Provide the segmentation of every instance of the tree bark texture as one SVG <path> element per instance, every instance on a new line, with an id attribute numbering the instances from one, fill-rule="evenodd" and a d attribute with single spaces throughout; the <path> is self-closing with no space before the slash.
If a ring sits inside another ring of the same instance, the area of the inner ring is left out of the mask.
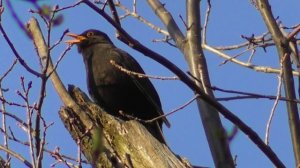
<path id="1" fill-rule="evenodd" d="M 106 113 L 102 108 L 90 101 L 88 97 L 79 89 L 73 86 L 69 86 L 69 92 L 75 101 L 79 106 L 79 108 L 62 107 L 59 112 L 59 114 L 65 126 L 68 130 L 76 143 L 80 146 L 83 153 L 92 166 L 97 168 L 104 167 L 137 167 L 154 168 L 175 167 L 179 168 L 184 167 L 192 167 L 186 160 L 174 154 L 166 145 L 162 144 L 153 137 L 142 124 L 135 120 L 125 121 L 119 119 Z"/>

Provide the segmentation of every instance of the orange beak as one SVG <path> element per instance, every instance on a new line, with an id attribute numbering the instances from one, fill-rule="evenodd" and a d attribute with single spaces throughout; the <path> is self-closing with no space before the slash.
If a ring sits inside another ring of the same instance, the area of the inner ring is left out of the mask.
<path id="1" fill-rule="evenodd" d="M 66 35 L 71 37 L 75 39 L 72 40 L 70 40 L 64 41 L 70 45 L 77 44 L 81 42 L 86 39 L 88 39 L 86 37 L 71 33 L 70 33 L 66 34 Z"/>

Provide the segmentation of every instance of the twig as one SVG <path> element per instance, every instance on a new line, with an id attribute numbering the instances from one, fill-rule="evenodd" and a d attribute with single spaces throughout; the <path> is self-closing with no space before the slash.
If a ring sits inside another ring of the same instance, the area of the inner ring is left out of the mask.
<path id="1" fill-rule="evenodd" d="M 167 80 L 179 80 L 179 78 L 175 76 L 176 77 L 166 77 L 158 76 L 148 75 L 132 71 L 129 70 L 125 68 L 120 65 L 118 65 L 115 61 L 111 60 L 110 59 L 110 63 L 121 71 L 124 72 L 129 75 L 133 75 L 138 77 L 139 78 L 150 78 L 154 79 Z"/>
<path id="2" fill-rule="evenodd" d="M 157 120 L 168 116 L 173 114 L 178 111 L 183 109 L 189 105 L 198 98 L 202 96 L 199 95 L 197 93 L 193 98 L 187 101 L 187 102 L 171 111 L 163 115 L 161 115 L 158 117 L 156 117 L 150 120 L 146 120 L 145 122 L 147 123 L 156 121 Z"/>
<path id="3" fill-rule="evenodd" d="M 136 0 L 133 0 L 133 12 L 136 13 L 137 13 L 137 4 Z"/>
<path id="4" fill-rule="evenodd" d="M 177 46 L 171 42 L 169 41 L 173 40 L 169 37 L 171 36 L 166 36 L 162 39 L 153 39 L 152 42 L 165 42 L 166 43 L 172 47 L 178 48 L 177 47 Z"/>
<path id="5" fill-rule="evenodd" d="M 187 31 L 188 30 L 189 30 L 192 25 L 188 26 L 184 19 L 183 19 L 182 15 L 179 15 L 180 20 L 181 20 L 184 25 Z"/>
<path id="6" fill-rule="evenodd" d="M 23 30 L 30 39 L 31 37 L 29 33 L 23 23 L 17 15 L 17 14 L 13 8 L 12 3 L 11 5 L 11 1 L 6 1 L 7 6 L 12 15 L 14 19 L 17 23 L 17 24 L 21 30 Z"/>
<path id="7" fill-rule="evenodd" d="M 277 95 L 272 108 L 271 111 L 266 127 L 265 142 L 268 146 L 269 145 L 270 133 L 270 129 L 274 114 L 275 114 L 275 111 L 279 101 L 279 99 L 281 96 L 282 81 L 283 75 L 283 62 L 287 55 L 285 55 L 280 62 L 280 65 L 282 70 L 280 74 L 278 76 L 278 83 L 277 92 L 276 96 Z"/>
<path id="8" fill-rule="evenodd" d="M 55 72 L 59 64 L 64 57 L 66 55 L 69 50 L 70 52 L 71 46 L 72 45 L 68 45 L 67 47 L 62 53 L 59 57 L 54 66 L 52 71 L 48 73 L 50 74 L 47 75 L 47 79 L 48 78 L 53 74 L 51 73 Z"/>
<path id="9" fill-rule="evenodd" d="M 66 29 L 63 33 L 62 35 L 56 43 L 49 48 L 49 50 L 51 50 L 61 43 L 61 42 L 65 36 L 69 31 L 69 29 Z"/>
<path id="10" fill-rule="evenodd" d="M 16 58 L 8 69 L 0 78 L 0 82 L 2 82 L 7 75 L 12 71 L 18 61 L 17 60 Z"/>
<path id="11" fill-rule="evenodd" d="M 13 141 L 22 145 L 29 146 L 29 143 L 28 142 L 24 142 L 16 138 L 13 133 L 10 127 L 9 126 L 10 133 L 11 131 L 11 136 L 7 135 L 9 139 Z M 62 154 L 60 154 L 61 157 L 65 159 L 67 159 L 71 161 L 78 162 L 76 163 L 80 162 L 76 159 Z M 56 155 L 53 151 L 45 148 L 44 147 L 43 151 L 49 153 L 52 157 L 52 155 Z M 85 160 L 81 160 L 82 163 L 87 164 L 89 163 Z M 0 129 L 1 132 L 4 132 L 2 131 L 4 130 Z M 52 123 L 49 125 L 50 126 Z M 27 126 L 26 129 L 27 131 Z"/>
<path id="12" fill-rule="evenodd" d="M 73 161 L 79 163 L 78 159 L 67 156 L 60 153 L 59 152 L 60 157 L 64 158 L 65 159 L 69 159 L 67 160 Z M 44 149 L 44 151 L 48 153 L 52 156 L 53 154 L 55 156 L 56 155 L 55 151 L 52 151 L 48 149 Z M 81 160 L 81 163 L 88 164 L 90 164 L 85 160 Z"/>
<path id="13" fill-rule="evenodd" d="M 202 39 L 202 43 L 206 44 L 207 42 L 207 35 L 206 37 L 207 33 L 207 29 L 210 15 L 211 9 L 211 0 L 207 0 L 207 8 L 206 12 L 205 17 L 203 28 Z"/>
<path id="14" fill-rule="evenodd" d="M 252 49 L 251 52 L 251 53 L 247 62 L 247 63 L 251 63 L 254 55 L 256 53 L 256 49 Z"/>
<path id="15" fill-rule="evenodd" d="M 223 58 L 230 60 L 232 62 L 247 68 L 254 70 L 258 72 L 271 73 L 275 73 L 279 74 L 280 73 L 280 69 L 276 69 L 271 67 L 265 66 L 259 66 L 252 64 L 246 63 L 242 61 L 240 61 L 236 59 L 234 59 L 230 56 L 210 46 L 206 44 L 202 44 L 203 48 L 216 54 L 222 57 Z M 298 76 L 299 76 L 299 72 L 295 71 L 292 71 L 293 75 Z"/>
<path id="16" fill-rule="evenodd" d="M 1 145 L 0 146 L 0 150 L 2 150 L 8 153 L 21 161 L 28 167 L 31 168 L 33 168 L 32 164 L 20 155 L 17 153 Z"/>
<path id="17" fill-rule="evenodd" d="M 292 40 L 290 39 L 295 37 L 293 36 L 296 36 L 300 31 L 300 24 L 287 36 L 287 40 Z"/>
<path id="18" fill-rule="evenodd" d="M 10 102 L 5 99 L 1 96 L 0 97 L 0 101 L 1 101 L 6 104 L 11 106 L 22 107 L 26 107 L 26 105 L 21 104 L 14 102 Z M 33 108 L 34 108 L 36 107 L 30 106 L 28 107 Z M 2 90 L 4 90 L 3 87 Z"/>
<path id="19" fill-rule="evenodd" d="M 25 86 L 24 77 L 21 77 L 21 85 L 24 93 L 22 95 L 23 95 L 22 98 L 24 99 L 26 106 L 26 112 L 27 120 L 26 122 L 28 126 L 27 128 L 27 132 L 26 132 L 28 137 L 29 145 L 29 149 L 32 162 L 34 168 L 36 168 L 37 165 L 36 160 L 36 152 L 34 151 L 33 138 L 32 131 L 33 133 L 32 124 L 32 117 L 33 111 L 30 107 L 29 109 L 29 93 L 31 88 L 32 87 L 28 85 L 28 87 Z M 21 93 L 19 94 L 21 97 Z"/>
<path id="20" fill-rule="evenodd" d="M 60 8 L 55 9 L 53 12 L 58 12 L 71 8 L 75 8 L 73 7 L 77 6 L 83 2 L 83 0 L 79 0 L 78 2 L 72 5 Z"/>
<path id="21" fill-rule="evenodd" d="M 222 92 L 227 93 L 237 94 L 241 95 L 245 95 L 245 98 L 263 98 L 267 99 L 274 100 L 278 97 L 277 96 L 269 95 L 265 95 L 254 93 L 247 92 L 241 91 L 231 90 L 227 89 L 223 89 L 216 86 L 211 86 L 211 89 Z M 300 103 L 300 100 L 296 99 L 293 100 L 285 98 L 286 97 L 280 97 L 277 99 L 284 101 L 291 101 L 293 102 Z M 219 102 L 220 101 L 226 101 L 226 99 L 224 98 L 217 98 Z M 235 98 L 228 98 L 229 100 L 232 99 L 240 99 L 244 97 L 237 97 Z"/>
<path id="22" fill-rule="evenodd" d="M 131 11 L 125 6 L 120 3 L 116 3 L 115 5 L 121 9 L 124 10 L 126 14 L 124 14 L 128 16 L 132 16 L 132 17 L 137 19 L 139 21 L 143 23 L 157 32 L 162 34 L 166 36 L 169 36 L 169 33 L 165 30 L 164 29 L 159 27 L 155 25 L 149 21 L 147 20 L 136 12 L 135 7 L 133 7 L 133 11 Z"/>
<path id="23" fill-rule="evenodd" d="M 266 96 L 262 95 L 257 97 L 257 96 L 246 95 L 244 96 L 233 96 L 221 97 L 217 97 L 216 100 L 219 101 L 228 101 L 235 100 L 250 99 L 263 99 L 276 100 L 276 96 Z M 291 101 L 295 102 L 299 104 L 300 102 L 300 100 L 289 100 L 283 97 L 279 97 L 279 100 L 284 101 Z"/>
<path id="24" fill-rule="evenodd" d="M 7 135 L 7 131 L 6 114 L 5 116 L 6 112 L 6 108 L 5 104 L 6 105 L 5 101 L 2 101 L 1 105 L 2 115 L 2 127 L 4 134 L 4 138 L 3 136 L 4 141 L 4 145 L 8 150 L 9 148 L 8 139 Z M 1 100 L 5 100 L 3 91 L 2 86 L 2 82 L 7 75 L 12 71 L 15 66 L 17 62 L 17 59 L 15 59 L 11 66 L 8 69 L 1 77 L 0 80 L 0 98 Z M 9 153 L 8 152 L 6 155 L 7 164 L 11 164 L 9 163 L 10 157 Z"/>
<path id="25" fill-rule="evenodd" d="M 52 165 L 51 167 L 53 167 L 58 163 L 61 162 L 65 164 L 65 166 L 69 167 L 67 168 L 71 168 L 71 167 L 67 161 L 60 155 L 60 148 L 58 147 L 52 152 L 51 156 L 57 160 L 57 163 L 53 164 Z"/>
<path id="26" fill-rule="evenodd" d="M 253 38 L 253 42 L 257 43 L 255 44 L 261 44 L 259 43 L 265 44 L 267 42 L 271 42 L 272 40 L 272 38 L 266 38 L 268 39 L 264 38 L 268 35 L 269 35 L 269 32 L 265 32 L 267 33 L 264 33 L 261 35 L 254 37 Z M 232 50 L 242 48 L 248 46 L 249 46 L 249 41 L 245 42 L 240 44 L 228 46 L 218 47 L 213 47 L 219 50 Z M 273 44 L 274 46 L 274 43 L 270 43 Z"/>
<path id="27" fill-rule="evenodd" d="M 12 51 L 22 66 L 29 72 L 37 77 L 41 77 L 41 74 L 29 67 L 26 63 L 21 57 L 15 48 L 12 42 L 11 42 L 4 29 L 2 26 L 1 21 L 0 23 L 0 31 L 2 34 L 4 38 L 10 47 Z"/>
<path id="28" fill-rule="evenodd" d="M 81 146 L 79 143 L 77 146 L 77 159 L 79 167 L 82 167 L 82 151 L 81 153 L 82 149 L 81 151 Z"/>

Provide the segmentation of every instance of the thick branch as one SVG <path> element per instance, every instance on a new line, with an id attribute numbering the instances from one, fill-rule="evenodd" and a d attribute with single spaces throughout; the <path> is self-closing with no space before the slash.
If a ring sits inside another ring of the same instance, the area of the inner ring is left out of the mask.
<path id="1" fill-rule="evenodd" d="M 33 167 L 31 163 L 24 158 L 19 154 L 9 149 L 8 149 L 5 147 L 1 145 L 0 146 L 0 150 L 5 151 L 7 153 L 8 153 L 13 156 L 19 160 L 24 163 L 24 165 L 30 168 L 31 168 Z M 0 165 L 1 167 L 1 163 Z"/>
<path id="2" fill-rule="evenodd" d="M 182 50 L 189 65 L 190 71 L 192 75 L 198 79 L 201 83 L 196 81 L 198 86 L 202 88 L 206 94 L 214 98 L 213 91 L 209 88 L 211 87 L 207 66 L 206 61 L 201 45 L 200 5 L 200 0 L 187 0 L 187 24 L 188 28 L 187 35 L 187 44 L 184 51 Z M 202 121 L 203 125 L 212 154 L 214 161 L 216 167 L 233 168 L 234 164 L 228 144 L 227 137 L 224 130 L 217 110 L 212 106 L 206 102 L 201 99 L 198 99 L 198 106 Z"/>
<path id="3" fill-rule="evenodd" d="M 165 167 L 176 167 L 180 168 L 191 167 L 190 165 L 183 161 L 174 154 L 170 150 L 166 145 L 162 144 L 157 140 L 138 122 L 133 120 L 129 121 L 124 121 L 116 118 L 108 114 L 95 104 L 90 101 L 84 93 L 77 88 L 70 86 L 69 89 L 70 93 L 76 102 L 80 105 L 81 110 L 64 107 L 60 110 L 60 116 L 73 138 L 81 147 L 82 151 L 89 162 L 93 164 L 93 167 L 99 168 L 106 167 L 146 167 L 150 168 Z"/>
<path id="4" fill-rule="evenodd" d="M 287 39 L 282 33 L 272 13 L 271 6 L 267 0 L 258 0 L 257 5 L 262 16 L 275 43 L 279 56 L 279 61 L 283 60 L 283 79 L 286 97 L 286 98 L 291 99 L 296 99 L 295 89 L 293 77 L 292 70 L 290 55 L 289 41 Z M 299 114 L 296 102 L 286 102 L 287 106 L 290 130 L 294 153 L 296 165 L 300 165 L 300 125 Z M 285 58 L 283 57 L 288 56 Z"/>
<path id="5" fill-rule="evenodd" d="M 172 16 L 164 7 L 158 0 L 147 0 L 150 6 L 155 13 L 160 19 L 163 22 L 167 29 L 171 38 L 175 41 L 176 45 L 180 50 L 184 50 L 185 46 L 185 38 L 183 34 L 180 30 L 178 26 Z"/>
<path id="6" fill-rule="evenodd" d="M 28 23 L 27 28 L 28 26 L 28 29 L 32 35 L 33 40 L 35 45 L 38 52 L 38 54 L 42 61 L 45 61 L 42 63 L 46 63 L 48 55 L 48 49 L 42 34 L 41 31 L 40 27 L 36 19 L 34 18 L 32 18 Z M 67 91 L 59 77 L 55 70 L 54 71 L 53 64 L 51 58 L 49 58 L 49 63 L 47 71 L 47 75 L 49 75 L 51 72 L 50 80 L 51 78 L 52 83 L 60 97 L 63 102 L 66 106 L 73 106 L 76 104 L 75 103 L 69 95 Z"/>

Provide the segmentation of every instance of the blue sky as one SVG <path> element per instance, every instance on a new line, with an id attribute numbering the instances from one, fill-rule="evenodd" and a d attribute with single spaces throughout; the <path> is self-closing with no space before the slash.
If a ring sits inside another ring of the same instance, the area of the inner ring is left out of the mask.
<path id="1" fill-rule="evenodd" d="M 266 32 L 266 28 L 257 10 L 248 1 L 230 0 L 220 2 L 214 1 L 208 29 L 207 41 L 210 46 L 223 46 L 237 44 L 245 41 L 240 36 L 259 35 Z M 170 148 L 176 153 L 187 158 L 195 165 L 213 167 L 213 163 L 197 109 L 196 102 L 169 117 L 172 127 L 164 130 Z M 231 62 L 221 66 L 223 59 L 212 53 L 205 51 L 212 85 L 227 89 L 245 91 L 275 96 L 278 82 L 276 74 L 267 74 L 243 68 Z M 152 75 L 173 76 L 173 74 L 159 64 L 128 47 L 120 42 L 115 38 L 114 29 L 100 16 L 83 4 L 79 6 L 62 12 L 64 20 L 60 26 L 54 27 L 51 39 L 52 44 L 57 41 L 65 29 L 69 29 L 71 32 L 80 33 L 89 28 L 95 28 L 107 33 L 111 38 L 115 45 L 127 51 L 137 59 L 147 73 Z M 43 110 L 44 116 L 49 123 L 54 122 L 47 135 L 48 141 L 47 148 L 52 150 L 59 145 L 62 153 L 76 157 L 77 148 L 58 117 L 58 110 L 62 104 L 50 82 L 47 86 L 47 96 Z M 259 134 L 264 139 L 266 123 L 274 101 L 259 99 L 227 101 L 222 103 Z M 152 39 L 159 39 L 164 37 L 131 17 L 122 22 L 123 27 L 134 37 L 141 42 L 170 60 L 184 71 L 188 71 L 183 55 L 177 49 L 162 43 L 153 43 Z M 275 114 L 271 130 L 270 145 L 287 167 L 295 167 L 284 101 L 280 102 Z M 230 144 L 233 155 L 237 155 L 237 167 L 273 167 L 271 163 L 253 143 L 241 131 L 236 136 Z M 170 81 L 152 80 L 160 96 L 165 113 L 177 108 L 193 97 L 193 93 L 181 81 Z M 2 24 L 19 52 L 29 65 L 38 70 L 39 66 L 36 54 L 32 43 L 18 27 L 7 8 L 2 16 Z M 86 91 L 85 71 L 81 56 L 77 53 L 77 49 L 74 47 L 64 58 L 58 68 L 58 72 L 65 85 L 73 84 Z M 23 103 L 21 99 L 16 95 L 15 91 L 20 89 L 20 76 L 24 76 L 26 81 L 33 81 L 33 87 L 31 95 L 31 103 L 36 102 L 40 83 L 36 78 L 25 71 L 23 67 L 18 65 L 3 84 L 3 88 L 11 88 L 5 95 L 9 100 Z M 296 0 L 288 0 L 284 2 L 277 0 L 271 1 L 274 14 L 287 26 L 299 24 L 298 14 L 300 1 Z M 278 68 L 278 56 L 274 49 L 269 48 L 266 53 L 259 49 L 253 59 L 253 63 L 257 65 L 266 65 Z M 29 13 L 28 10 L 34 8 L 30 4 L 20 0 L 12 1 L 13 5 L 24 25 L 33 15 L 39 19 L 42 29 L 46 32 L 45 26 L 37 15 Z M 4 73 L 14 59 L 12 52 L 2 37 L 0 37 L 0 74 Z M 171 13 L 184 33 L 184 25 L 178 15 L 185 17 L 184 1 L 177 0 L 176 2 L 165 1 L 166 7 Z M 159 27 L 164 27 L 145 2 L 138 2 L 138 13 Z M 62 1 L 54 0 L 39 2 L 52 5 L 57 4 L 61 7 L 72 4 L 78 1 Z M 61 43 L 51 54 L 54 62 L 60 54 L 68 45 Z M 11 144 L 14 149 L 29 159 L 28 149 L 12 142 Z M 21 117 L 25 118 L 24 109 L 9 106 L 8 111 Z M 26 141 L 25 133 L 16 128 L 14 133 Z M 55 161 L 51 157 L 45 156 L 45 168 Z M 221 116 L 226 129 L 231 130 L 232 124 Z M 216 92 L 216 97 L 225 97 L 229 94 Z M 204 17 L 206 4 L 203 0 L 202 17 Z M 249 53 L 240 57 L 241 60 L 248 60 Z M 17 126 L 11 119 L 9 123 L 13 127 Z M 226 52 L 233 55 L 238 52 Z"/>

